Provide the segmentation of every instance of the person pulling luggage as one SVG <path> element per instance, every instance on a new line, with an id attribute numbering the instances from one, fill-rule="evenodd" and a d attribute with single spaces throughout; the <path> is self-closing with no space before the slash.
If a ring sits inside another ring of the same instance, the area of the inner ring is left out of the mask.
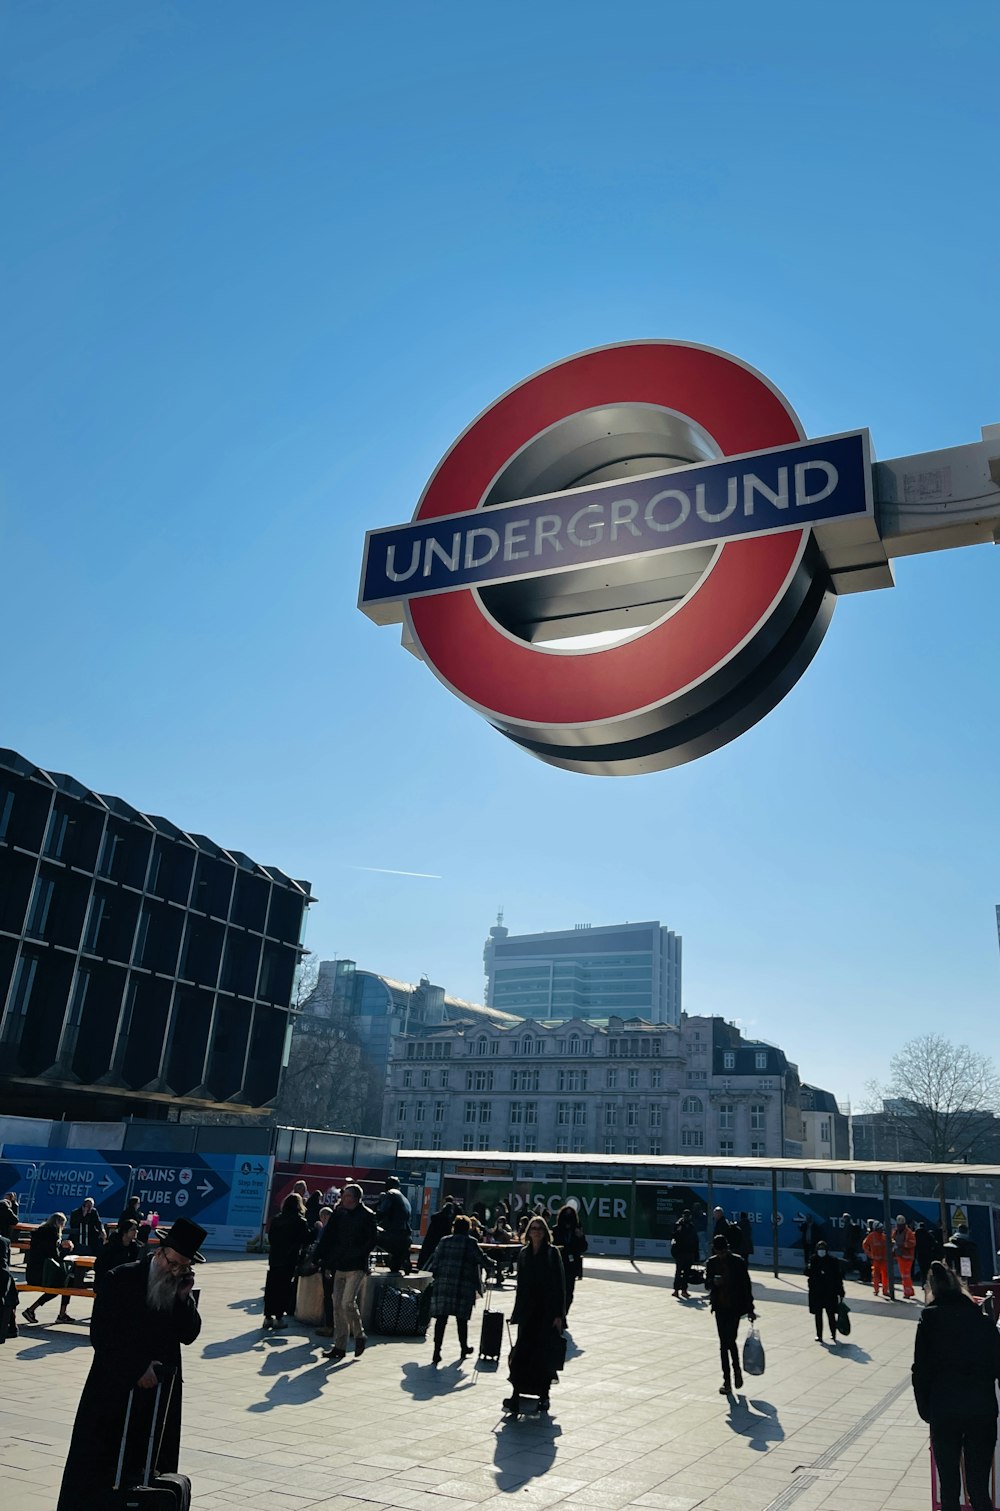
<path id="1" fill-rule="evenodd" d="M 431 1255 L 427 1267 L 434 1277 L 431 1293 L 430 1312 L 435 1319 L 433 1365 L 441 1363 L 443 1340 L 449 1315 L 455 1318 L 462 1360 L 475 1351 L 468 1343 L 468 1323 L 477 1297 L 483 1296 L 482 1271 L 488 1266 L 486 1258 L 472 1234 L 472 1222 L 468 1216 L 459 1215 L 454 1218 L 453 1232 L 441 1239 Z"/>

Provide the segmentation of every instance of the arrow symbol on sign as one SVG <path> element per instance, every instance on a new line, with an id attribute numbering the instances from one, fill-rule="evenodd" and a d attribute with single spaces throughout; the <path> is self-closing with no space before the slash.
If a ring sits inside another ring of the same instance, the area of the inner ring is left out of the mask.
<path id="1" fill-rule="evenodd" d="M 97 1182 L 103 1192 L 107 1192 L 114 1184 L 114 1180 L 109 1176 L 104 1176 Z"/>
<path id="2" fill-rule="evenodd" d="M 214 1189 L 210 1182 L 206 1180 L 197 1187 L 198 1192 L 204 1197 L 208 1196 Z"/>

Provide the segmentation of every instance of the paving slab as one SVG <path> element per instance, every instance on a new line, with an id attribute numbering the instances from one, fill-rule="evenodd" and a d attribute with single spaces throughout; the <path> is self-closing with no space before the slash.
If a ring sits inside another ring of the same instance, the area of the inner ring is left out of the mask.
<path id="1" fill-rule="evenodd" d="M 446 1334 L 443 1366 L 432 1367 L 430 1341 L 372 1337 L 363 1358 L 331 1365 L 320 1355 L 325 1342 L 296 1322 L 280 1332 L 261 1332 L 264 1261 L 244 1256 L 214 1256 L 200 1273 L 203 1336 L 185 1354 L 185 1425 L 181 1465 L 194 1479 L 198 1511 L 298 1511 L 495 1511 L 516 1501 L 528 1511 L 556 1507 L 654 1511 L 929 1511 L 928 1433 L 916 1413 L 908 1382 L 918 1305 L 883 1302 L 849 1281 L 854 1330 L 844 1345 L 817 1344 L 802 1277 L 753 1274 L 767 1369 L 732 1397 L 721 1396 L 717 1338 L 706 1300 L 679 1302 L 670 1295 L 671 1271 L 651 1261 L 593 1260 L 575 1293 L 566 1370 L 553 1392 L 551 1416 L 503 1417 L 506 1368 L 459 1361 L 456 1334 Z M 0 1352 L 0 1473 L 4 1511 L 52 1511 L 90 1350 L 86 1324 L 58 1326 L 54 1321 L 22 1329 Z M 493 1300 L 509 1314 L 514 1294 L 507 1288 Z"/>

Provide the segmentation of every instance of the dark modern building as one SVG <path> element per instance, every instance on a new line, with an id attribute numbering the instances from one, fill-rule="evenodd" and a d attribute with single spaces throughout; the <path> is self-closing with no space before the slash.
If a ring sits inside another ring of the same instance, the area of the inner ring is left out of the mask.
<path id="1" fill-rule="evenodd" d="M 164 1117 L 195 1108 L 241 1113 L 267 1111 L 278 1089 L 293 987 L 310 893 L 309 885 L 159 817 L 141 813 L 117 797 L 97 794 L 66 775 L 43 771 L 12 751 L 0 750 L 0 1111 L 44 1117 Z"/>
<path id="2" fill-rule="evenodd" d="M 603 926 L 577 925 L 573 929 L 515 936 L 504 927 L 502 912 L 491 929 L 484 950 L 487 1006 L 519 1015 L 548 1021 L 563 1019 L 603 1020 L 611 1016 L 639 1017 L 656 1024 L 679 1025 L 681 1014 L 681 937 L 656 921 Z"/>

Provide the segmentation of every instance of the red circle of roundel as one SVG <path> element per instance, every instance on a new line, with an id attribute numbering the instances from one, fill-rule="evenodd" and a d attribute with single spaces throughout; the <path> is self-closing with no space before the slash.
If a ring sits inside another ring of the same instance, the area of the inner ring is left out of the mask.
<path id="1" fill-rule="evenodd" d="M 425 656 L 437 673 L 464 698 L 501 717 L 540 725 L 583 724 L 622 716 L 665 701 L 713 671 L 750 635 L 781 595 L 805 531 L 794 531 L 725 543 L 699 587 L 663 622 L 621 645 L 567 654 L 528 645 L 503 634 L 482 609 L 471 588 L 409 601 L 411 624 Z M 525 380 L 486 410 L 451 448 L 429 482 L 414 519 L 472 511 L 510 458 L 538 433 L 580 411 L 607 405 L 642 403 L 673 409 L 702 425 L 728 456 L 778 446 L 804 438 L 797 421 L 778 393 L 760 375 L 724 353 L 680 343 L 643 342 L 598 349 L 572 357 Z"/>

